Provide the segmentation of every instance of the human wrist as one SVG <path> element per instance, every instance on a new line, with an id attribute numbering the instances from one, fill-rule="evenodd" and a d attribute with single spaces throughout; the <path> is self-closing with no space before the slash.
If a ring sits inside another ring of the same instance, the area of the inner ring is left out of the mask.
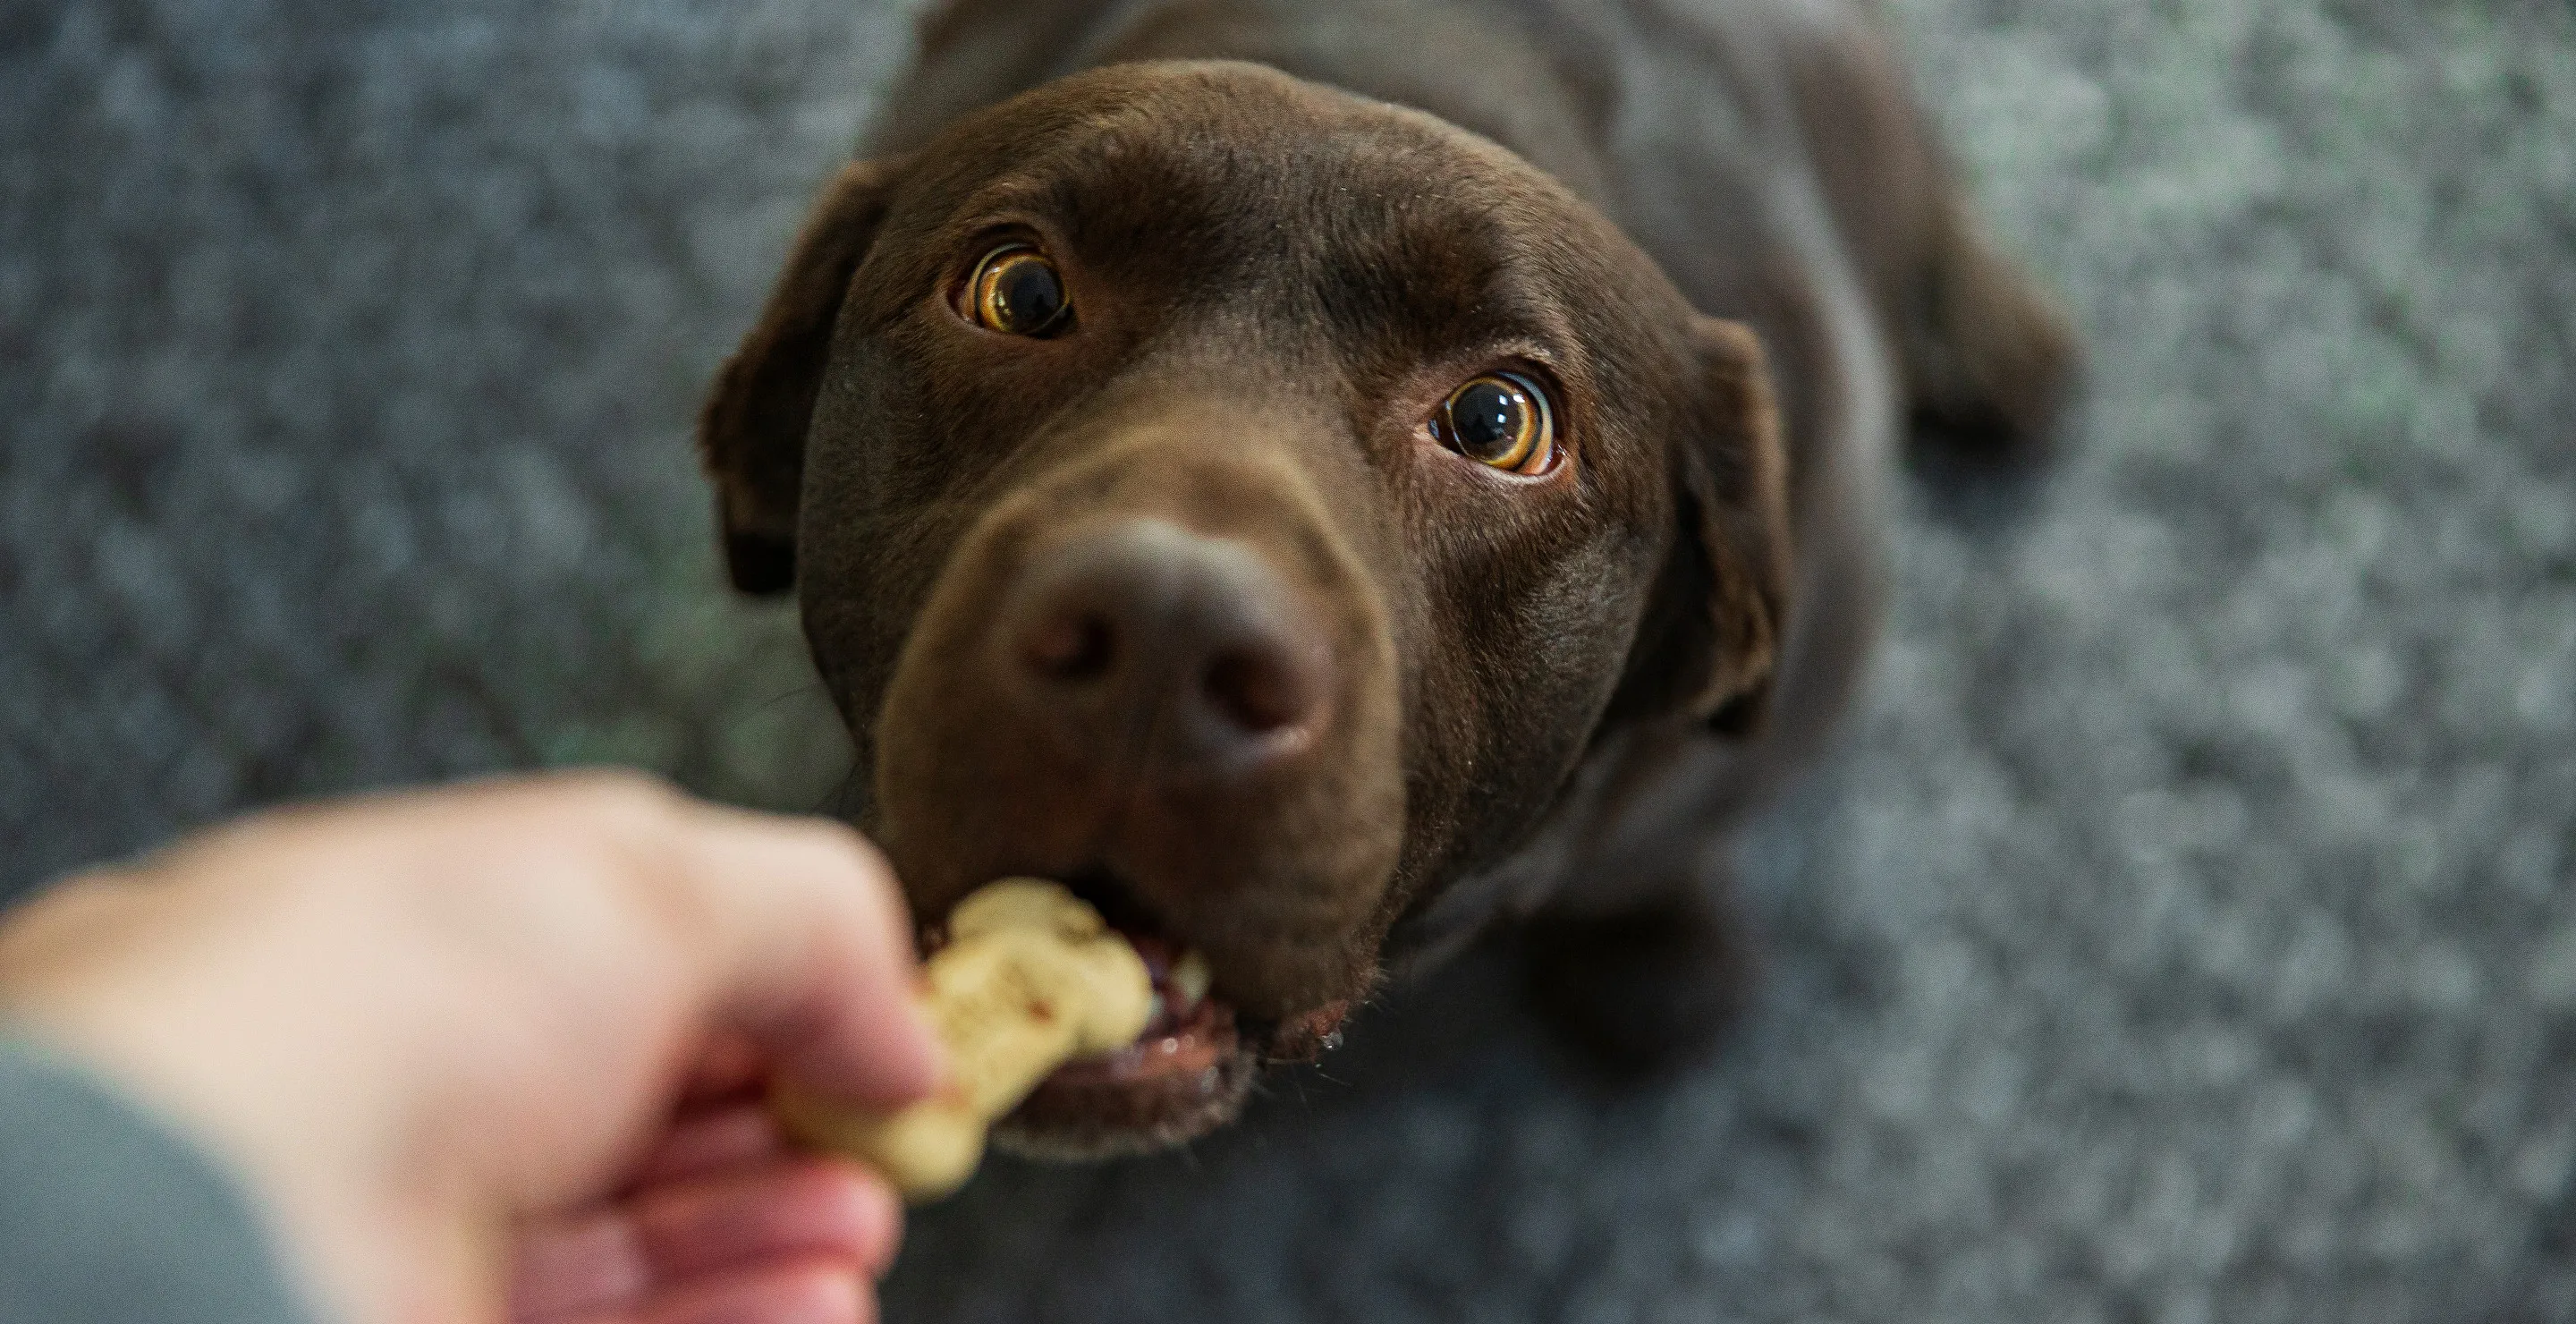
<path id="1" fill-rule="evenodd" d="M 427 1224 L 406 1230 L 432 1202 L 403 1186 L 400 1150 L 368 1092 L 400 1088 L 390 1072 L 347 1051 L 368 1052 L 356 1014 L 318 997 L 261 943 L 159 945 L 146 924 L 127 925 L 120 910 L 164 890 L 154 880 L 138 876 L 85 879 L 36 904 L 72 913 L 29 913 L 0 930 L 0 1029 L 28 1051 L 97 1082 L 188 1147 L 242 1190 L 283 1263 L 326 1318 L 361 1322 L 381 1318 L 382 1284 L 401 1279 L 397 1237 L 427 1231 Z"/>

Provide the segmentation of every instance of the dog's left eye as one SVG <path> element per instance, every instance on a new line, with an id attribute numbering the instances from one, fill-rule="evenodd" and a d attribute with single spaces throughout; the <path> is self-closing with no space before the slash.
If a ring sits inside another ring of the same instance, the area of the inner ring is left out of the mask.
<path id="1" fill-rule="evenodd" d="M 1061 277 L 1053 263 L 1042 253 L 1028 244 L 1015 243 L 998 248 L 983 258 L 965 292 L 965 314 L 979 326 L 1004 334 L 1033 337 L 1043 336 L 1057 329 L 1071 310 Z"/>
<path id="2" fill-rule="evenodd" d="M 1542 475 L 1554 467 L 1557 450 L 1551 409 L 1544 391 L 1534 382 L 1516 373 L 1491 373 L 1469 381 L 1450 396 L 1434 419 L 1434 431 L 1442 443 L 1460 454 L 1494 468 L 1526 476 Z"/>

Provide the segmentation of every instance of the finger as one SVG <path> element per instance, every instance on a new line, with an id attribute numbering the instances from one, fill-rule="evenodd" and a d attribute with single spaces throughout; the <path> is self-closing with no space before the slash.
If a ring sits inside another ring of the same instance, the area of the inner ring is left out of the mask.
<path id="1" fill-rule="evenodd" d="M 848 1265 L 827 1260 L 763 1266 L 694 1282 L 651 1300 L 555 1314 L 536 1314 L 514 1308 L 512 1324 L 871 1324 L 876 1315 L 872 1286 Z"/>
<path id="2" fill-rule="evenodd" d="M 629 1202 L 524 1234 L 509 1293 L 512 1319 L 523 1321 L 579 1320 L 637 1314 L 651 1301 L 705 1282 L 732 1278 L 785 1264 L 830 1264 L 871 1279 L 889 1267 L 900 1238 L 900 1205 L 882 1183 L 862 1171 L 827 1161 L 807 1161 L 646 1191 Z"/>
<path id="3" fill-rule="evenodd" d="M 881 1180 L 855 1166 L 828 1160 L 800 1160 L 743 1174 L 701 1180 L 639 1194 L 632 1203 L 631 1219 L 653 1280 L 665 1284 L 787 1259 L 836 1259 L 874 1277 L 890 1265 L 900 1238 L 901 1206 Z"/>
<path id="4" fill-rule="evenodd" d="M 757 1089 L 768 1068 L 758 1047 L 738 1033 L 727 1031 L 713 1035 L 684 1085 L 681 1102 L 684 1109 L 727 1100 Z"/>
<path id="5" fill-rule="evenodd" d="M 742 1104 L 683 1118 L 647 1154 L 628 1179 L 629 1190 L 665 1186 L 773 1160 L 787 1152 L 784 1139 L 769 1112 L 758 1104 Z"/>
<path id="6" fill-rule="evenodd" d="M 534 1229 L 522 1236 L 508 1294 L 510 1318 L 520 1324 L 629 1315 L 644 1306 L 654 1287 L 652 1268 L 626 1209 L 604 1209 L 567 1223 Z"/>
<path id="7" fill-rule="evenodd" d="M 909 917 L 883 858 L 858 835 L 836 826 L 699 806 L 693 830 L 680 834 L 681 885 L 689 892 L 673 910 L 688 919 L 687 948 L 702 957 L 703 997 L 763 1049 L 779 1071 L 812 1089 L 854 1101 L 892 1103 L 922 1097 L 940 1084 L 942 1053 L 910 996 L 916 971 Z"/>
<path id="8" fill-rule="evenodd" d="M 873 1288 L 845 1266 L 822 1262 L 770 1267 L 694 1285 L 656 1303 L 640 1317 L 643 1324 L 872 1324 L 876 1317 Z"/>

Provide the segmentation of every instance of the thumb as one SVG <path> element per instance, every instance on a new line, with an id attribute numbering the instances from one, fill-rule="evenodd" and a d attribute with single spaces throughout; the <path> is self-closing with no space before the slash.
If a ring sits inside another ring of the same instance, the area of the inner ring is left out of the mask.
<path id="1" fill-rule="evenodd" d="M 683 835 L 677 872 L 687 893 L 678 918 L 694 960 L 695 999 L 713 1021 L 738 1029 L 756 1043 L 782 1074 L 821 1094 L 853 1102 L 898 1104 L 935 1091 L 943 1075 L 943 1050 L 916 1008 L 918 974 L 909 913 L 884 856 L 856 832 L 818 820 L 787 820 L 707 805 L 700 831 Z"/>

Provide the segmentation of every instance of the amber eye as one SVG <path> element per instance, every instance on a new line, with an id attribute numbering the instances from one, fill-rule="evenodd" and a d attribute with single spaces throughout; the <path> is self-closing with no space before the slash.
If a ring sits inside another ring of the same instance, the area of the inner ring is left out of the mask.
<path id="1" fill-rule="evenodd" d="M 1541 475 L 1555 466 L 1556 444 L 1551 410 L 1543 391 L 1528 379 L 1514 373 L 1496 373 L 1477 377 L 1455 391 L 1441 407 L 1434 428 L 1443 444 L 1465 456 L 1495 468 L 1530 476 Z"/>
<path id="2" fill-rule="evenodd" d="M 1055 331 L 1071 310 L 1062 281 L 1053 263 L 1036 249 L 1025 244 L 1011 244 L 991 252 L 978 266 L 964 294 L 965 314 L 980 327 L 1006 334 L 1035 337 Z"/>

